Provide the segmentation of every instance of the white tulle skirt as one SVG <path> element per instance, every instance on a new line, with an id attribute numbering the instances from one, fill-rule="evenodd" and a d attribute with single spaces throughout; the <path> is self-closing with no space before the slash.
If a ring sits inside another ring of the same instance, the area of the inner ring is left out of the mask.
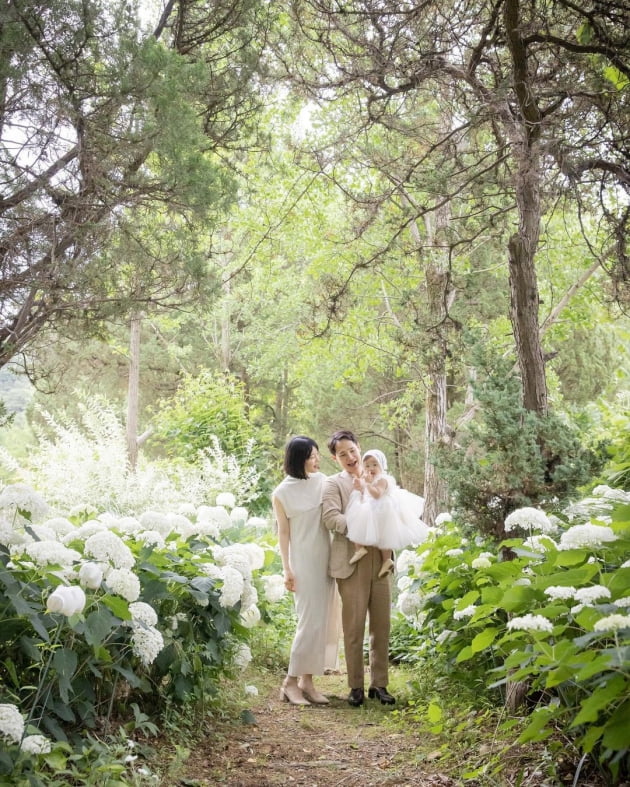
<path id="1" fill-rule="evenodd" d="M 368 546 L 374 546 L 384 549 L 400 549 L 410 546 L 415 546 L 425 541 L 428 533 L 428 528 L 421 518 L 424 507 L 424 498 L 395 486 L 377 499 L 357 491 L 352 492 L 346 512 L 348 538 L 356 543 Z"/>

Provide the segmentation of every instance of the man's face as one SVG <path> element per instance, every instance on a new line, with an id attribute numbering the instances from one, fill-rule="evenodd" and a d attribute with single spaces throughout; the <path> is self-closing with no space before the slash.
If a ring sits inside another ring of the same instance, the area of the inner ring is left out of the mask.
<path id="1" fill-rule="evenodd" d="M 360 447 L 350 440 L 344 438 L 339 441 L 336 446 L 336 452 L 333 458 L 340 465 L 342 469 L 347 471 L 351 475 L 359 476 L 362 472 L 362 468 Z"/>

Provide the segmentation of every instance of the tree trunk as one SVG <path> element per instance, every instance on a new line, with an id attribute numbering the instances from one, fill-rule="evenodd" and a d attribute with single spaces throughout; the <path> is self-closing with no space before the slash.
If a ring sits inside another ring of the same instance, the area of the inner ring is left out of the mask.
<path id="1" fill-rule="evenodd" d="M 523 40 L 519 0 L 505 0 L 504 21 L 512 62 L 513 86 L 516 104 L 513 110 L 514 121 L 507 126 L 517 167 L 515 175 L 515 193 L 519 219 L 518 231 L 509 239 L 508 248 L 511 304 L 510 313 L 523 389 L 523 404 L 526 409 L 542 414 L 547 412 L 548 406 L 545 367 L 539 330 L 539 298 L 535 265 L 535 257 L 539 241 L 541 216 L 540 193 L 541 170 L 539 146 L 543 117 L 538 106 L 529 74 L 527 46 Z"/>
<path id="2" fill-rule="evenodd" d="M 132 471 L 136 471 L 138 455 L 138 428 L 140 361 L 140 335 L 142 318 L 140 314 L 134 313 L 130 321 L 130 351 L 127 408 L 127 420 L 126 429 L 128 465 Z"/>
<path id="3" fill-rule="evenodd" d="M 426 284 L 429 327 L 427 332 L 430 340 L 430 348 L 426 354 L 428 384 L 425 405 L 425 438 L 424 491 L 425 505 L 423 519 L 428 525 L 433 525 L 438 514 L 446 508 L 448 500 L 448 488 L 438 474 L 433 459 L 435 446 L 448 441 L 447 419 L 447 375 L 446 371 L 447 341 L 445 334 L 445 323 L 448 307 L 453 296 L 449 286 L 448 259 L 448 248 L 444 237 L 450 221 L 450 205 L 446 203 L 432 216 L 428 214 L 425 220 L 428 245 L 431 250 L 426 268 Z"/>

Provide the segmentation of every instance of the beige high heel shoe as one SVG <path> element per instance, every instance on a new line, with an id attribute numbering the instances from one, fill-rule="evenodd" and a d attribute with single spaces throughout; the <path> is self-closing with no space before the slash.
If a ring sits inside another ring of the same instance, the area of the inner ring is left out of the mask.
<path id="1" fill-rule="evenodd" d="M 298 681 L 298 685 L 303 695 L 310 703 L 315 704 L 322 705 L 329 704 L 330 700 L 324 695 L 320 692 L 314 687 L 311 689 L 305 689 Z"/>
<path id="2" fill-rule="evenodd" d="M 280 698 L 285 702 L 287 702 L 293 705 L 310 705 L 311 703 L 304 696 L 298 685 L 293 683 L 289 684 L 284 682 L 280 690 Z"/>

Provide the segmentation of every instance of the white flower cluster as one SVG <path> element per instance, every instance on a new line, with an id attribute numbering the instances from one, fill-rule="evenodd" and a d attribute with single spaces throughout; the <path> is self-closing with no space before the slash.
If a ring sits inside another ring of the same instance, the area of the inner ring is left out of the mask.
<path id="1" fill-rule="evenodd" d="M 109 563 L 119 569 L 131 569 L 135 564 L 135 559 L 131 551 L 121 538 L 114 533 L 108 530 L 95 533 L 87 538 L 85 542 L 85 554 L 93 556 L 98 562 Z"/>
<path id="2" fill-rule="evenodd" d="M 611 528 L 603 525 L 598 525 L 587 523 L 572 526 L 561 535 L 560 542 L 558 548 L 564 550 L 583 548 L 594 548 L 601 547 L 603 544 L 615 541 L 617 537 Z"/>
<path id="3" fill-rule="evenodd" d="M 18 483 L 5 486 L 0 493 L 0 509 L 7 509 L 13 511 L 24 511 L 29 513 L 32 521 L 36 521 L 44 516 L 48 510 L 48 505 L 43 496 L 24 483 Z"/>
<path id="4" fill-rule="evenodd" d="M 531 614 L 527 614 L 520 617 L 516 617 L 510 620 L 507 624 L 507 629 L 512 630 L 536 631 L 547 632 L 553 632 L 553 626 L 550 620 L 541 615 Z"/>
<path id="5" fill-rule="evenodd" d="M 244 671 L 250 663 L 252 659 L 251 651 L 248 645 L 244 643 L 240 643 L 233 657 L 234 666 Z"/>
<path id="6" fill-rule="evenodd" d="M 424 603 L 424 598 L 419 592 L 411 590 L 404 590 L 398 594 L 397 604 L 398 608 L 402 614 L 408 617 L 412 617 L 418 614 L 422 610 Z"/>
<path id="7" fill-rule="evenodd" d="M 420 571 L 424 561 L 429 553 L 427 550 L 418 555 L 414 550 L 402 550 L 397 557 L 396 564 L 396 569 L 399 574 L 408 573 L 412 568 L 417 575 Z"/>
<path id="8" fill-rule="evenodd" d="M 25 737 L 22 741 L 21 747 L 22 751 L 35 755 L 42 754 L 46 754 L 50 752 L 52 747 L 51 745 L 51 741 L 43 735 L 39 734 L 34 734 Z"/>
<path id="9" fill-rule="evenodd" d="M 131 622 L 132 633 L 132 648 L 133 652 L 140 660 L 144 666 L 148 666 L 153 663 L 164 646 L 164 640 L 160 631 L 156 628 L 152 626 L 148 626 L 142 623 Z"/>
<path id="10" fill-rule="evenodd" d="M 614 632 L 625 629 L 630 629 L 630 615 L 611 614 L 595 622 L 594 627 L 594 631 L 601 632 Z"/>
<path id="11" fill-rule="evenodd" d="M 558 599 L 561 600 L 573 599 L 575 597 L 576 589 L 571 586 L 549 586 L 544 591 L 544 593 L 554 600 Z"/>
<path id="12" fill-rule="evenodd" d="M 275 574 L 271 575 L 264 575 L 261 578 L 266 600 L 271 603 L 275 603 L 281 600 L 286 595 L 286 590 L 283 576 L 279 574 Z"/>
<path id="13" fill-rule="evenodd" d="M 73 549 L 68 548 L 58 541 L 54 540 L 43 540 L 29 543 L 25 549 L 26 554 L 39 566 L 54 565 L 58 565 L 62 567 L 70 567 L 81 559 L 80 553 Z"/>
<path id="14" fill-rule="evenodd" d="M 475 605 L 470 605 L 460 610 L 455 610 L 453 613 L 453 618 L 456 620 L 460 620 L 469 617 L 473 615 L 476 609 Z"/>
<path id="15" fill-rule="evenodd" d="M 24 720 L 18 708 L 12 704 L 4 703 L 0 705 L 0 734 L 4 736 L 15 743 L 20 743 L 24 732 Z"/>
<path id="16" fill-rule="evenodd" d="M 537 531 L 544 534 L 554 534 L 557 530 L 557 526 L 542 510 L 531 507 L 524 507 L 514 511 L 507 516 L 504 523 L 504 528 L 507 533 L 519 528 L 529 531 Z"/>
<path id="17" fill-rule="evenodd" d="M 478 556 L 477 558 L 473 559 L 471 564 L 472 568 L 477 569 L 487 568 L 492 565 L 491 561 L 486 557 Z"/>
<path id="18" fill-rule="evenodd" d="M 122 597 L 130 602 L 135 602 L 139 598 L 141 589 L 139 579 L 135 573 L 125 568 L 115 568 L 108 571 L 105 579 L 105 583 L 111 592 Z"/>
<path id="19" fill-rule="evenodd" d="M 129 611 L 134 622 L 139 622 L 144 624 L 147 626 L 156 626 L 158 621 L 158 616 L 154 608 L 150 605 L 144 602 L 140 602 L 136 601 L 129 604 Z"/>
<path id="20" fill-rule="evenodd" d="M 607 599 L 611 598 L 611 593 L 609 589 L 601 585 L 593 585 L 576 590 L 574 594 L 574 599 L 585 605 L 590 605 L 602 599 Z"/>
<path id="21" fill-rule="evenodd" d="M 616 607 L 625 608 L 630 607 L 630 596 L 626 596 L 615 600 L 612 602 Z"/>

